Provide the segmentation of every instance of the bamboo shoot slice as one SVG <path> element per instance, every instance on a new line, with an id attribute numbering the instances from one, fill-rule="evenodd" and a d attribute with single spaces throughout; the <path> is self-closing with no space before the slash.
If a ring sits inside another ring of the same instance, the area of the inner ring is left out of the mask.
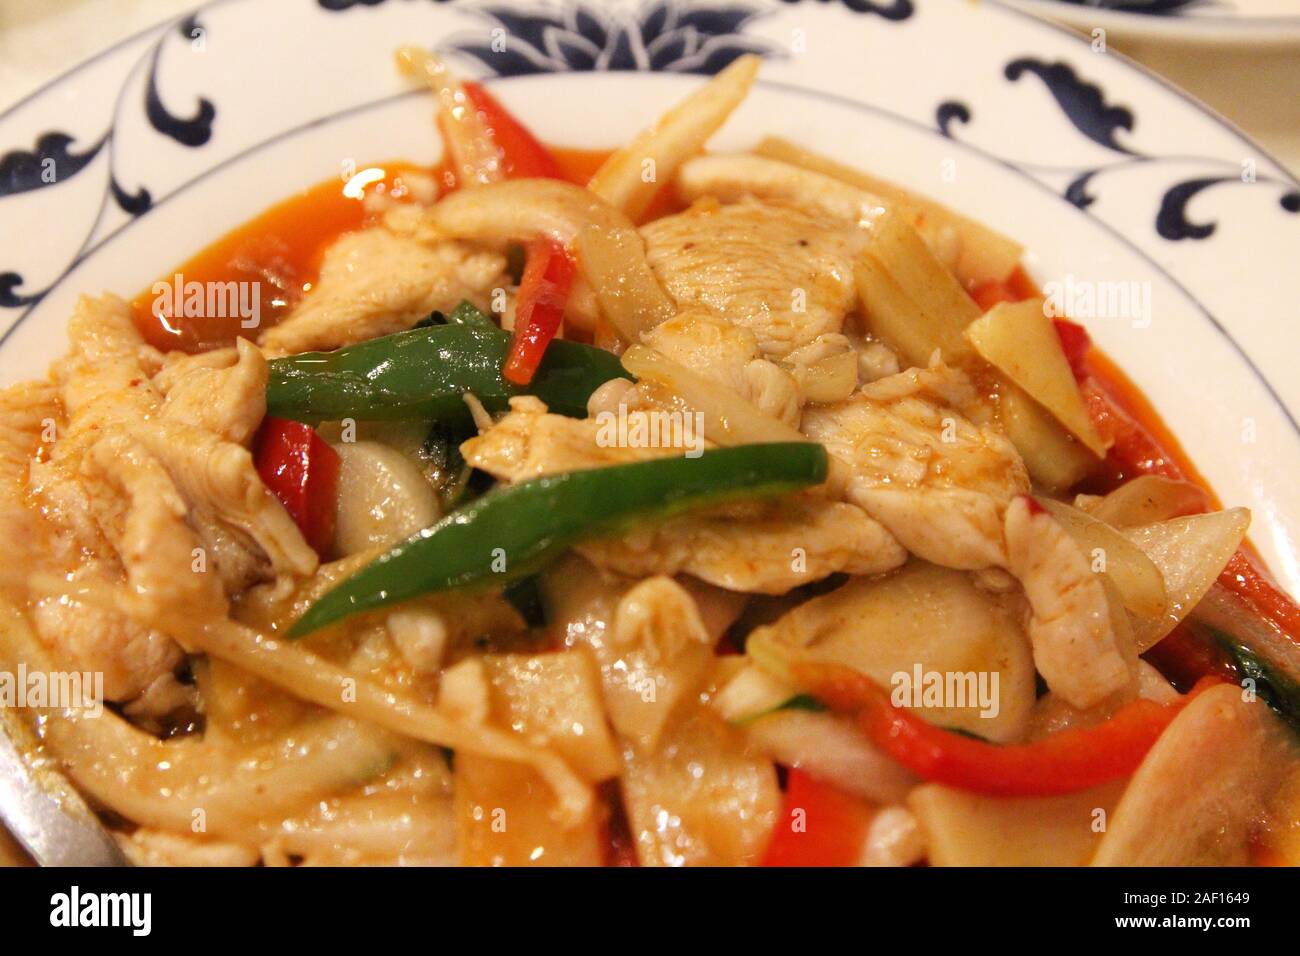
<path id="1" fill-rule="evenodd" d="M 708 709 L 693 706 L 680 713 L 666 731 L 662 745 L 648 755 L 626 748 L 622 791 L 639 861 L 643 866 L 707 865 L 716 866 L 755 864 L 761 858 L 779 813 L 781 798 L 774 765 L 751 746 L 742 732 L 729 726 Z"/>
<path id="2" fill-rule="evenodd" d="M 1003 380 L 1000 385 L 1001 421 L 1009 437 L 1021 455 L 1035 483 L 1047 491 L 1062 492 L 1076 484 L 1096 466 L 1097 460 L 1088 449 L 1068 434 L 1057 422 L 1055 418 L 1011 381 Z"/>
<path id="3" fill-rule="evenodd" d="M 980 310 L 960 284 L 936 258 L 903 214 L 889 209 L 871 223 L 872 240 L 860 258 L 860 265 L 855 277 L 868 329 L 902 354 L 910 365 L 926 366 L 935 347 L 940 349 L 944 360 L 954 365 L 968 360 L 974 354 L 963 334 L 966 327 L 980 315 Z"/>
<path id="4" fill-rule="evenodd" d="M 681 101 L 625 146 L 610 155 L 588 183 L 589 189 L 634 220 L 639 220 L 649 206 L 661 184 L 670 182 L 683 162 L 701 149 L 745 98 L 757 74 L 761 61 L 757 55 L 746 55 L 739 58 L 702 87 Z"/>
<path id="5" fill-rule="evenodd" d="M 1108 447 L 1095 428 L 1085 407 L 1072 371 L 1052 322 L 1044 313 L 1041 298 L 1014 303 L 999 303 L 966 327 L 965 335 L 982 357 L 1005 374 L 1045 408 L 1067 429 L 1098 457 L 1104 457 Z"/>
<path id="6" fill-rule="evenodd" d="M 1084 866 L 1100 844 L 1107 821 L 1125 788 L 1121 780 L 1078 793 L 1051 797 L 1000 798 L 978 795 L 935 784 L 917 787 L 906 801 L 925 833 L 929 864 L 936 866 Z"/>
<path id="7" fill-rule="evenodd" d="M 1034 700 L 1034 669 L 1029 641 L 1018 622 L 1019 608 L 975 586 L 968 574 L 916 561 L 886 577 L 853 579 L 843 587 L 802 604 L 774 623 L 754 631 L 747 640 L 747 651 L 758 664 L 783 679 L 783 664 L 799 659 L 843 664 L 867 675 L 885 688 L 906 688 L 904 704 L 929 721 L 998 742 L 1018 741 L 1025 734 Z M 945 683 L 941 701 L 935 702 L 933 675 L 941 675 Z M 978 700 L 982 689 L 996 705 L 983 707 Z M 958 675 L 965 681 L 956 700 Z M 974 675 L 974 688 L 965 675 Z"/>
<path id="8" fill-rule="evenodd" d="M 580 647 L 562 651 L 534 655 L 516 654 L 487 655 L 482 658 L 491 687 L 491 720 L 498 726 L 514 730 L 532 744 L 559 753 L 586 781 L 597 782 L 616 776 L 620 767 L 619 755 L 606 722 L 599 671 L 588 649 Z"/>

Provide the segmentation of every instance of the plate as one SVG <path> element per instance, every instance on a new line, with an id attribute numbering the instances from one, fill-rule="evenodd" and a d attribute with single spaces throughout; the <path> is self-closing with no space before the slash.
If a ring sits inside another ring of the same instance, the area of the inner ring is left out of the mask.
<path id="1" fill-rule="evenodd" d="M 217 0 L 114 46 L 0 114 L 0 383 L 40 375 L 64 346 L 64 324 L 79 293 L 107 290 L 131 297 L 212 241 L 279 199 L 329 177 L 347 178 L 363 163 L 401 158 L 430 164 L 441 152 L 428 95 L 406 88 L 392 66 L 392 49 L 410 41 L 436 49 L 466 75 L 477 76 L 550 142 L 587 148 L 620 144 L 677 98 L 745 52 L 766 60 L 755 92 L 713 143 L 719 149 L 744 147 L 775 133 L 919 190 L 1024 242 L 1030 273 L 1082 312 L 1096 341 L 1138 382 L 1224 501 L 1253 508 L 1252 538 L 1289 590 L 1300 593 L 1300 385 L 1293 363 L 1300 352 L 1300 184 L 1262 150 L 1209 111 L 1129 62 L 1008 6 L 962 0 L 519 0 L 432 2 L 401 0 Z"/>
<path id="2" fill-rule="evenodd" d="M 1222 46 L 1300 45 L 1300 9 L 1294 0 L 1009 0 L 1016 6 L 1029 12 L 1061 22 L 1089 34 L 1098 29 L 1126 37 Z"/>

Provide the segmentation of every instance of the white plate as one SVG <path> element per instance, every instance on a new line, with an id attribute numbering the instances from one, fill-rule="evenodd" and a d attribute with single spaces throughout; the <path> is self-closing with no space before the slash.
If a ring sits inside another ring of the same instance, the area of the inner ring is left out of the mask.
<path id="1" fill-rule="evenodd" d="M 1300 591 L 1300 382 L 1293 365 L 1300 353 L 1300 185 L 1257 147 L 1205 109 L 1113 54 L 1098 54 L 1069 34 L 995 3 L 960 0 L 693 0 L 449 3 L 367 0 L 217 0 L 187 19 L 155 27 L 101 54 L 0 116 L 0 383 L 40 374 L 64 346 L 64 323 L 78 294 L 106 289 L 129 296 L 282 196 L 368 161 L 398 157 L 432 163 L 440 152 L 427 96 L 405 90 L 391 66 L 391 50 L 404 41 L 435 46 L 467 74 L 479 75 L 548 141 L 578 146 L 617 145 L 687 90 L 741 52 L 757 51 L 767 59 L 758 88 L 717 140 L 718 147 L 743 147 L 772 132 L 905 183 L 1023 240 L 1030 272 L 1041 282 L 1132 283 L 1151 299 L 1150 325 L 1138 314 L 1086 322 L 1095 339 L 1138 381 L 1225 501 L 1254 509 L 1253 537 L 1291 591 Z"/>
<path id="2" fill-rule="evenodd" d="M 1013 5 L 1040 16 L 1048 17 L 1087 33 L 1100 29 L 1117 36 L 1223 46 L 1300 45 L 1300 3 L 1295 0 L 1007 0 Z"/>

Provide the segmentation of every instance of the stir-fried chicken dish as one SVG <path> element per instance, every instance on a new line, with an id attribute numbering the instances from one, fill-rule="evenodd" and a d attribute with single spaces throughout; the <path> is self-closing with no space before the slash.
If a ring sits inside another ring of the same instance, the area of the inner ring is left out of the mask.
<path id="1" fill-rule="evenodd" d="M 389 163 L 361 189 L 321 186 L 246 227 L 245 254 L 181 266 L 172 293 L 84 296 L 68 322 L 68 349 L 44 377 L 0 390 L 0 652 L 6 672 L 83 675 L 103 701 L 27 701 L 34 760 L 64 771 L 135 863 L 171 865 L 1251 865 L 1300 863 L 1300 613 L 1252 552 L 1246 509 L 1220 506 L 1140 394 L 1067 315 L 1056 315 L 1025 271 L 1017 242 L 920 195 L 777 137 L 735 154 L 705 148 L 754 83 L 758 60 L 742 56 L 625 145 L 600 155 L 545 146 L 489 92 L 418 50 L 401 51 L 398 65 L 432 89 L 445 155 L 436 169 Z M 268 286 L 259 322 L 230 323 L 178 284 L 184 273 Z M 320 201 L 353 210 L 315 244 L 277 248 L 274 224 L 310 222 Z"/>

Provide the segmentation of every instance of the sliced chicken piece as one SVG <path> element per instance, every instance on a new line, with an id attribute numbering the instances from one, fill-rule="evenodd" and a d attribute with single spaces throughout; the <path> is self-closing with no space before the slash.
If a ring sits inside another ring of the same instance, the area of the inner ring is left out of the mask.
<path id="1" fill-rule="evenodd" d="M 84 547 L 97 548 L 128 502 L 113 490 L 114 482 L 100 480 L 102 493 L 88 494 L 86 485 L 92 478 L 85 462 L 99 444 L 113 437 L 115 445 L 143 455 L 169 475 L 170 494 L 180 496 L 185 516 L 203 531 L 201 546 L 219 555 L 218 569 L 231 592 L 249 581 L 248 564 L 267 565 L 273 573 L 311 574 L 317 559 L 284 508 L 266 489 L 257 474 L 250 453 L 233 439 L 247 440 L 264 415 L 265 360 L 255 346 L 244 342 L 234 352 L 235 363 L 220 367 L 229 357 L 171 361 L 159 372 L 156 384 L 141 363 L 147 350 L 123 300 L 108 296 L 95 300 L 82 298 L 69 326 L 72 350 L 55 368 L 68 418 L 67 426 L 53 446 L 49 463 L 33 471 L 32 481 L 49 515 Z M 233 552 L 237 546 L 248 552 L 242 559 Z M 99 470 L 111 474 L 110 462 Z"/>
<path id="2" fill-rule="evenodd" d="M 502 480 L 516 482 L 552 474 L 680 455 L 681 449 L 634 447 L 599 441 L 602 424 L 594 418 L 576 419 L 548 413 L 544 403 L 530 395 L 510 399 L 511 411 L 486 432 L 463 443 L 460 449 L 467 463 Z M 646 413 L 629 411 L 629 416 Z"/>
<path id="3" fill-rule="evenodd" d="M 1075 708 L 1088 708 L 1136 682 L 1136 656 L 1123 653 L 1112 622 L 1112 610 L 1100 575 L 1092 572 L 1088 559 L 1074 538 L 1048 513 L 1026 496 L 1019 496 L 1006 509 L 1005 530 L 1008 569 L 1020 580 L 1031 608 L 1027 630 L 1033 647 L 1035 666 L 1053 692 Z"/>
<path id="4" fill-rule="evenodd" d="M 248 450 L 209 431 L 161 419 L 133 431 L 134 437 L 163 465 L 191 509 L 215 518 L 224 526 L 254 542 L 265 556 L 274 574 L 309 575 L 316 569 L 318 559 L 289 514 L 261 481 Z"/>
<path id="5" fill-rule="evenodd" d="M 50 534 L 50 527 L 31 507 L 28 492 L 31 470 L 39 467 L 34 458 L 62 417 L 55 387 L 47 382 L 23 382 L 0 390 L 0 539 L 7 543 L 0 551 L 0 593 L 12 591 L 19 604 L 27 598 L 24 589 L 31 572 L 49 563 L 65 564 L 70 558 L 70 547 Z"/>
<path id="6" fill-rule="evenodd" d="M 579 549 L 598 566 L 637 576 L 686 573 L 731 590 L 781 593 L 836 572 L 873 573 L 897 567 L 907 555 L 890 534 L 855 505 L 809 497 L 729 507 L 677 518 L 619 538 L 588 542 Z M 503 480 L 514 482 L 546 475 L 681 454 L 676 449 L 620 447 L 599 442 L 600 424 L 594 419 L 579 420 L 550 414 L 536 397 L 512 398 L 511 411 L 484 434 L 461 445 L 466 462 Z"/>
<path id="7" fill-rule="evenodd" d="M 991 425 L 977 425 L 945 402 L 970 388 L 961 373 L 938 366 L 928 370 L 912 370 L 869 384 L 845 402 L 806 408 L 803 420 L 803 432 L 853 468 L 847 497 L 883 525 L 912 553 L 946 567 L 972 570 L 1005 564 L 1002 530 L 1002 511 L 1014 496 L 1029 490 L 1029 479 L 1021 459 L 1005 436 Z"/>
<path id="8" fill-rule="evenodd" d="M 779 358 L 825 334 L 840 332 L 845 315 L 855 301 L 852 263 L 868 237 L 863 231 L 790 206 L 747 200 L 722 207 L 712 200 L 698 203 L 686 212 L 657 219 L 641 228 L 649 265 L 679 307 L 704 307 L 721 319 L 751 330 L 764 357 Z"/>
<path id="9" fill-rule="evenodd" d="M 49 426 L 57 426 L 61 413 L 56 386 L 48 382 L 31 381 L 16 384 L 0 390 L 0 500 L 16 502 L 27 482 L 29 464 L 39 445 L 49 437 L 45 433 Z"/>
<path id="10" fill-rule="evenodd" d="M 284 509 L 262 486 L 247 450 L 235 442 L 247 440 L 264 413 L 265 359 L 249 342 L 220 356 L 166 360 L 145 346 L 122 299 L 81 299 L 69 326 L 71 350 L 53 369 L 53 385 L 63 402 L 32 403 L 29 415 L 43 412 L 40 421 L 13 422 L 27 430 L 55 425 L 55 440 L 29 435 L 47 442 L 48 453 L 30 464 L 26 481 L 47 522 L 32 515 L 31 536 L 40 536 L 40 559 L 28 569 L 70 575 L 71 589 L 34 586 L 34 616 L 40 636 L 87 669 L 104 672 L 108 698 L 128 701 L 167 678 L 184 656 L 168 635 L 168 622 L 226 616 L 226 589 L 235 590 L 265 575 L 267 561 L 278 571 L 311 572 L 317 561 Z"/>
<path id="11" fill-rule="evenodd" d="M 725 202 L 735 202 L 756 197 L 771 202 L 787 203 L 865 228 L 883 213 L 887 205 L 885 199 L 827 175 L 766 157 L 748 154 L 714 154 L 695 157 L 682 165 L 676 181 L 679 195 L 690 202 L 709 196 Z"/>
<path id="12" fill-rule="evenodd" d="M 235 347 L 174 359 L 154 378 L 154 384 L 166 395 L 161 414 L 166 419 L 201 428 L 235 444 L 247 445 L 264 418 L 266 409 L 267 362 L 258 348 L 241 337 Z"/>
<path id="13" fill-rule="evenodd" d="M 240 529 L 232 526 L 206 507 L 192 507 L 187 522 L 194 528 L 204 550 L 204 562 L 215 568 L 228 597 L 239 594 L 251 587 L 274 577 L 272 566 L 265 553 L 254 539 Z"/>
<path id="14" fill-rule="evenodd" d="M 953 224 L 897 197 L 887 197 L 819 171 L 765 156 L 749 154 L 711 154 L 696 157 L 683 164 L 676 179 L 678 194 L 689 202 L 708 195 L 725 202 L 751 197 L 773 202 L 786 202 L 848 224 L 866 228 L 889 208 L 897 208 L 905 214 L 938 259 L 950 269 L 954 269 L 963 251 L 961 234 Z"/>
<path id="15" fill-rule="evenodd" d="M 141 361 L 147 347 L 132 321 L 129 306 L 117 296 L 105 295 L 97 299 L 82 296 L 67 327 L 71 351 L 53 367 L 54 381 L 61 386 L 61 395 L 69 421 L 69 427 L 64 438 L 140 422 L 152 416 L 161 403 L 162 396 L 153 385 Z"/>
<path id="16" fill-rule="evenodd" d="M 31 607 L 32 623 L 41 642 L 58 650 L 58 656 L 71 670 L 102 674 L 104 697 L 113 701 L 131 700 L 162 676 L 169 675 L 182 659 L 181 650 L 167 636 L 139 625 L 113 607 L 115 597 L 121 594 L 120 572 L 114 562 L 78 554 L 51 535 L 51 526 L 28 508 L 24 498 L 32 456 L 49 436 L 49 425 L 56 425 L 61 417 L 56 388 L 50 383 L 22 383 L 0 391 L 0 515 L 0 532 L 9 545 L 0 556 L 0 586 L 28 580 L 33 572 L 63 572 L 78 557 L 81 563 L 67 576 L 70 594 L 36 595 Z M 88 588 L 107 599 L 100 604 L 80 599 L 76 593 Z"/>
<path id="17" fill-rule="evenodd" d="M 89 448 L 107 434 L 147 422 L 156 417 L 162 398 L 141 363 L 148 350 L 131 319 L 129 305 L 116 296 L 106 295 L 96 299 L 82 296 L 68 324 L 69 352 L 51 367 L 52 378 L 59 390 L 66 419 L 58 423 L 58 435 L 46 460 L 32 462 L 29 484 L 36 503 L 72 548 L 97 552 L 109 547 L 94 517 L 95 511 L 81 472 L 81 463 Z"/>
<path id="18" fill-rule="evenodd" d="M 643 336 L 644 343 L 679 364 L 730 388 L 762 411 L 797 428 L 802 401 L 798 384 L 789 372 L 772 362 L 759 357 L 759 349 L 754 333 L 748 329 L 713 319 L 706 310 L 690 309 L 658 325 Z"/>
<path id="19" fill-rule="evenodd" d="M 877 377 L 863 386 L 862 393 L 869 398 L 878 401 L 887 401 L 915 397 L 939 402 L 952 407 L 977 424 L 985 424 L 993 418 L 991 403 L 976 390 L 966 374 L 945 364 L 936 349 L 928 366 L 907 368 L 895 374 Z"/>
<path id="20" fill-rule="evenodd" d="M 632 576 L 687 573 L 719 587 L 750 593 L 781 594 L 836 573 L 873 574 L 896 568 L 905 562 L 908 554 L 892 535 L 855 505 L 808 496 L 771 502 L 738 514 L 716 511 L 683 517 L 641 529 L 621 538 L 587 541 L 576 549 L 598 567 Z"/>
<path id="21" fill-rule="evenodd" d="M 261 489 L 250 460 L 233 448 L 248 445 L 264 417 L 268 366 L 259 348 L 241 338 L 234 347 L 196 355 L 171 355 L 153 383 L 166 395 L 159 421 L 166 423 L 165 460 L 188 480 L 207 475 L 209 466 L 227 470 L 225 481 L 197 485 L 190 497 L 190 521 L 229 593 L 233 595 L 279 571 L 310 573 L 316 560 L 287 514 Z"/>
<path id="22" fill-rule="evenodd" d="M 466 298 L 482 309 L 488 307 L 491 290 L 509 285 L 503 255 L 456 241 L 430 242 L 399 235 L 380 225 L 342 236 L 327 250 L 317 283 L 289 316 L 262 336 L 261 344 L 270 354 L 279 355 L 334 348 L 408 329 L 434 310 L 449 311 Z"/>
<path id="23" fill-rule="evenodd" d="M 142 445 L 119 433 L 105 436 L 91 448 L 82 464 L 83 473 L 92 486 L 97 520 L 114 547 L 127 574 L 129 606 L 139 610 L 142 620 L 163 621 L 170 615 L 183 614 L 191 620 L 212 616 L 225 617 L 226 603 L 218 577 L 195 563 L 200 541 L 186 521 L 189 507 L 166 470 Z"/>
<path id="24" fill-rule="evenodd" d="M 107 700 L 130 701 L 173 672 L 183 659 L 181 647 L 148 620 L 158 607 L 177 600 L 183 614 L 224 613 L 224 601 L 214 576 L 194 571 L 193 549 L 198 541 L 184 519 L 185 507 L 162 468 L 119 429 L 110 431 L 88 449 L 79 463 L 75 481 L 65 483 L 84 499 L 84 522 L 93 529 L 97 551 L 79 547 L 74 536 L 63 549 L 47 546 L 27 570 L 68 572 L 65 585 L 50 589 L 32 583 L 33 623 L 39 637 L 75 669 L 102 673 Z M 54 543 L 70 537 L 69 526 L 62 525 Z M 32 529 L 38 532 L 52 527 L 42 522 Z M 123 566 L 130 588 L 123 584 Z"/>
<path id="25" fill-rule="evenodd" d="M 860 336 L 849 336 L 849 340 L 857 355 L 859 380 L 864 383 L 870 383 L 899 373 L 901 369 L 898 357 L 888 346 L 881 342 L 864 338 Z"/>
<path id="26" fill-rule="evenodd" d="M 48 595 L 37 600 L 32 607 L 32 623 L 41 641 L 56 650 L 60 660 L 66 662 L 69 669 L 103 674 L 104 698 L 113 701 L 128 701 L 136 698 L 160 678 L 170 675 L 183 661 L 182 649 L 164 633 L 141 624 L 126 613 L 111 607 L 112 598 L 124 598 L 118 568 L 106 562 L 88 561 L 69 577 L 70 595 Z M 81 599 L 75 592 L 91 588 L 97 595 L 111 599 L 102 603 Z"/>

